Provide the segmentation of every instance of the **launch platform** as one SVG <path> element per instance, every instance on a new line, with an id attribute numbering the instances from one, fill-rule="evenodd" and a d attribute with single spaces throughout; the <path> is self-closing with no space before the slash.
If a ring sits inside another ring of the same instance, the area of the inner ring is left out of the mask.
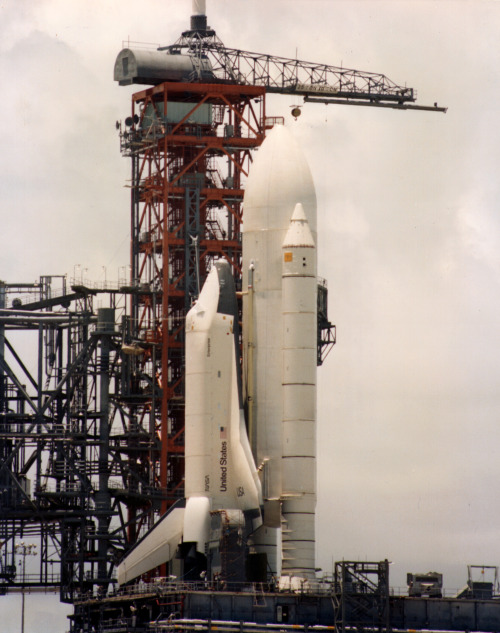
<path id="1" fill-rule="evenodd" d="M 477 631 L 492 632 L 500 630 L 500 602 L 499 598 L 483 599 L 410 597 L 393 594 L 388 585 L 389 562 L 342 562 L 336 564 L 335 574 L 297 592 L 281 592 L 271 585 L 245 584 L 230 591 L 206 582 L 181 582 L 176 579 L 158 578 L 149 583 L 141 582 L 118 590 L 115 594 L 102 599 L 92 597 L 76 602 L 75 611 L 71 618 L 73 631 L 160 633 L 168 631 L 216 631 L 248 633 L 259 633 L 263 631 L 323 631 L 327 630 L 390 631 L 428 630 L 435 631 Z"/>

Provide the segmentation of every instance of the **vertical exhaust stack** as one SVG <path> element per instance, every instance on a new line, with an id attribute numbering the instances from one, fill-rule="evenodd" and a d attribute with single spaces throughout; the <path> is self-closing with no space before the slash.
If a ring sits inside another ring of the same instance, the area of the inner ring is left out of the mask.
<path id="1" fill-rule="evenodd" d="M 193 0 L 192 5 L 192 9 L 193 15 L 206 15 L 206 0 Z"/>
<path id="2" fill-rule="evenodd" d="M 191 28 L 192 31 L 207 31 L 206 0 L 193 0 L 192 5 Z"/>
<path id="3" fill-rule="evenodd" d="M 285 369 L 291 353 L 284 346 L 284 334 L 282 249 L 291 226 L 292 215 L 297 203 L 301 204 L 313 245 L 316 244 L 316 197 L 312 177 L 303 153 L 294 138 L 285 127 L 278 125 L 273 128 L 260 148 L 250 171 L 244 198 L 243 253 L 243 289 L 249 286 L 249 268 L 254 272 L 252 294 L 244 296 L 243 317 L 243 348 L 246 353 L 252 347 L 253 377 L 246 377 L 246 384 L 253 383 L 253 420 L 249 420 L 249 428 L 253 429 L 251 441 L 256 462 L 263 472 L 264 525 L 253 538 L 256 551 L 267 554 L 269 569 L 277 576 L 282 571 L 289 575 L 309 578 L 314 571 L 314 535 L 315 473 L 308 473 L 307 493 L 290 479 L 292 453 L 301 441 L 297 433 L 302 426 L 303 414 L 289 413 L 288 399 L 297 396 L 303 387 L 295 385 L 292 375 L 296 368 Z M 308 498 L 307 511 L 301 501 L 300 515 L 310 515 L 306 527 L 296 527 L 292 545 L 290 525 L 283 525 L 283 540 L 285 547 L 282 556 L 279 547 L 279 506 L 282 501 L 288 521 L 294 511 L 292 504 Z M 307 459 L 311 471 L 315 453 L 315 390 L 307 414 Z M 307 350 L 307 367 L 301 372 L 315 388 L 316 355 Z M 307 300 L 308 322 L 316 315 L 316 295 L 308 290 Z M 316 270 L 316 251 L 308 249 L 308 270 Z M 314 346 L 316 342 L 316 325 L 307 324 L 314 334 Z M 248 341 L 249 332 L 253 332 L 253 341 Z M 300 461 L 305 456 L 301 446 Z M 288 460 L 290 468 L 283 464 Z"/>

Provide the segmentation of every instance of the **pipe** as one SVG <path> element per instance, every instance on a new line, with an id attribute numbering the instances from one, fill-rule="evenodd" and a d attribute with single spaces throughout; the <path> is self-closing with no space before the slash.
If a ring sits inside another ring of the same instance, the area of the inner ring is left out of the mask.
<path id="1" fill-rule="evenodd" d="M 248 435 L 251 448 L 255 457 L 256 454 L 256 444 L 254 436 L 254 425 L 253 421 L 254 397 L 254 343 L 253 320 L 254 294 L 254 271 L 255 267 L 252 259 L 249 267 L 248 278 L 248 340 L 247 344 L 248 348 L 247 353 L 247 401 L 248 423 Z"/>
<path id="2" fill-rule="evenodd" d="M 4 316 L 9 317 L 15 315 L 15 316 L 38 317 L 50 317 L 52 314 L 45 311 L 35 311 L 16 309 L 12 309 L 1 307 L 0 310 L 0 316 Z M 52 313 L 55 317 L 60 317 L 63 315 L 68 318 L 71 315 L 68 313 Z"/>

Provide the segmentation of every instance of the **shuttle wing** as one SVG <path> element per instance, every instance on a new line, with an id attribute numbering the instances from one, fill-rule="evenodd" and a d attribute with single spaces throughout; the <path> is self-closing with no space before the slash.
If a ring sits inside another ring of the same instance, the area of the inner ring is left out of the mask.
<path id="1" fill-rule="evenodd" d="M 118 584 L 122 585 L 167 562 L 172 559 L 182 538 L 185 508 L 185 503 L 183 499 L 174 505 L 160 520 L 130 551 L 118 566 L 117 571 Z"/>

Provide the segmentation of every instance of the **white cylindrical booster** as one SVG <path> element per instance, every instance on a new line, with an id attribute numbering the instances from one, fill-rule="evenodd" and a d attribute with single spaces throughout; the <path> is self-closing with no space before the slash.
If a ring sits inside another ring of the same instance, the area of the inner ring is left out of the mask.
<path id="1" fill-rule="evenodd" d="M 283 484 L 282 503 L 283 526 L 282 543 L 282 575 L 298 576 L 304 578 L 313 578 L 315 574 L 315 521 L 316 489 L 316 367 L 317 345 L 317 303 L 316 248 L 302 205 L 297 203 L 282 249 L 283 294 L 282 299 L 283 347 L 283 440 L 282 463 Z"/>

